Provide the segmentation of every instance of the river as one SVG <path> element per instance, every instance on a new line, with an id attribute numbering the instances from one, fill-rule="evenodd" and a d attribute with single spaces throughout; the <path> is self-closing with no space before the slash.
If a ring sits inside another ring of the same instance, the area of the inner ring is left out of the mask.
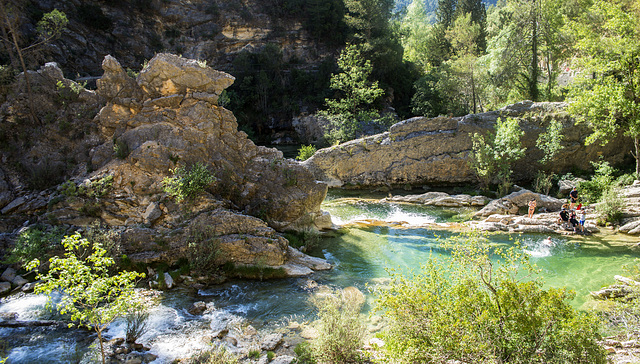
<path id="1" fill-rule="evenodd" d="M 333 270 L 317 273 L 310 277 L 265 281 L 231 281 L 221 285 L 197 291 L 177 289 L 161 293 L 156 305 L 152 310 L 148 330 L 139 341 L 150 346 L 152 353 L 159 357 L 154 363 L 169 363 L 177 358 L 183 358 L 208 346 L 201 339 L 221 322 L 240 322 L 249 323 L 259 331 L 269 332 L 287 325 L 291 321 L 306 321 L 314 318 L 308 302 L 316 285 L 337 288 L 355 286 L 367 295 L 366 311 L 372 308 L 373 300 L 367 289 L 388 279 L 387 269 L 398 269 L 404 272 L 416 270 L 429 259 L 447 259 L 449 252 L 441 247 L 442 241 L 458 231 L 445 228 L 446 224 L 459 222 L 470 218 L 475 210 L 426 207 L 378 202 L 382 195 L 367 195 L 344 192 L 331 192 L 322 207 L 331 213 L 335 224 L 345 225 L 340 234 L 324 238 L 309 253 L 329 260 L 334 266 Z M 593 236 L 553 236 L 554 246 L 549 248 L 541 243 L 547 236 L 536 234 L 488 234 L 488 239 L 495 244 L 510 245 L 518 240 L 540 270 L 547 287 L 567 287 L 577 292 L 571 304 L 578 309 L 588 309 L 590 291 L 612 283 L 614 275 L 623 273 L 623 266 L 633 264 L 638 255 L 633 248 L 638 240 L 621 234 L 604 233 Z M 91 341 L 83 330 L 54 328 L 18 329 L 1 328 L 0 340 L 4 345 L 8 363 L 76 363 L 85 354 Z M 45 298 L 38 296 L 26 295 L 3 300 L 0 304 L 0 313 L 16 312 L 21 320 L 51 317 L 44 310 Z M 202 316 L 191 315 L 186 311 L 196 301 L 211 302 L 216 309 Z M 124 323 L 119 321 L 111 325 L 105 337 L 124 337 Z"/>

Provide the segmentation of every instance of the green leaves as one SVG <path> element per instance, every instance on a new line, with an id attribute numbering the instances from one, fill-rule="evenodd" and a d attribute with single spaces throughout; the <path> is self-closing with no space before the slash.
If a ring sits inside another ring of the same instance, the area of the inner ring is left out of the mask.
<path id="1" fill-rule="evenodd" d="M 419 272 L 409 277 L 390 271 L 392 283 L 376 291 L 376 306 L 390 321 L 382 335 L 385 340 L 386 355 L 392 361 L 398 363 L 437 363 L 459 361 L 469 363 L 606 363 L 606 356 L 597 343 L 599 325 L 596 317 L 575 311 L 567 302 L 574 294 L 564 289 L 544 289 L 541 281 L 536 279 L 537 270 L 517 244 L 507 248 L 490 246 L 484 237 L 475 232 L 448 241 L 443 245 L 451 251 L 451 260 L 443 262 L 430 259 Z"/>
<path id="2" fill-rule="evenodd" d="M 579 55 L 575 63 L 583 70 L 572 88 L 569 111 L 576 115 L 579 120 L 589 123 L 594 132 L 587 138 L 586 143 L 598 142 L 605 144 L 621 131 L 635 140 L 637 149 L 640 136 L 640 45 L 637 41 L 640 37 L 640 12 L 636 3 L 630 0 L 597 0 L 584 12 L 569 23 L 567 27 L 576 41 L 575 48 Z M 636 149 L 636 172 L 640 172 L 640 160 Z"/>
<path id="3" fill-rule="evenodd" d="M 136 280 L 145 277 L 144 273 L 130 272 L 125 271 L 113 276 L 109 275 L 108 270 L 114 264 L 114 260 L 106 255 L 106 251 L 97 243 L 91 243 L 77 234 L 63 238 L 62 244 L 66 250 L 63 259 L 57 256 L 50 259 L 49 271 L 37 277 L 43 282 L 35 287 L 35 292 L 50 295 L 54 292 L 58 292 L 62 294 L 60 302 L 55 305 L 57 310 L 64 315 L 69 315 L 71 322 L 69 326 L 77 325 L 95 330 L 100 337 L 101 333 L 111 322 L 139 304 L 135 299 L 134 288 Z M 32 269 L 39 265 L 39 261 L 35 260 L 28 265 L 27 269 Z M 48 305 L 53 304 L 50 298 Z"/>
<path id="4" fill-rule="evenodd" d="M 342 52 L 338 60 L 338 65 L 342 72 L 332 75 L 330 83 L 331 88 L 340 92 L 341 98 L 325 100 L 328 109 L 325 114 L 329 117 L 332 123 L 332 129 L 328 132 L 326 137 L 332 142 L 346 139 L 350 140 L 355 138 L 361 122 L 367 122 L 379 117 L 378 111 L 372 105 L 384 92 L 378 85 L 377 81 L 368 81 L 372 71 L 371 62 L 362 56 L 362 47 L 357 45 L 348 45 Z"/>
<path id="5" fill-rule="evenodd" d="M 168 195 L 174 197 L 178 203 L 186 199 L 189 200 L 194 198 L 205 190 L 205 188 L 217 180 L 206 167 L 202 163 L 198 162 L 189 168 L 182 166 L 172 170 L 174 177 L 165 177 L 162 182 L 164 190 Z"/>
<path id="6" fill-rule="evenodd" d="M 526 149 L 522 147 L 520 139 L 524 133 L 519 127 L 519 120 L 511 118 L 504 119 L 498 118 L 496 122 L 495 133 L 489 133 L 486 137 L 477 133 L 472 134 L 472 158 L 470 164 L 474 170 L 482 186 L 486 188 L 496 176 L 503 183 L 507 182 L 510 178 L 511 172 L 511 165 L 517 160 L 523 157 Z"/>

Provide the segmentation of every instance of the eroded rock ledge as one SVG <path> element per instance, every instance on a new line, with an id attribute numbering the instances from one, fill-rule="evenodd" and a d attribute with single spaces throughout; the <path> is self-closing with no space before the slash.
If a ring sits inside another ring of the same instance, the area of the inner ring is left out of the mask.
<path id="1" fill-rule="evenodd" d="M 584 146 L 584 141 L 591 131 L 583 124 L 577 124 L 564 110 L 566 103 L 536 103 L 525 101 L 496 111 L 459 117 L 439 117 L 433 118 L 417 117 L 402 121 L 392 126 L 388 132 L 352 141 L 336 146 L 320 150 L 304 163 L 313 171 L 317 179 L 325 181 L 332 187 L 358 187 L 457 184 L 477 183 L 468 163 L 472 146 L 470 134 L 477 133 L 485 134 L 493 130 L 497 119 L 511 117 L 519 119 L 521 128 L 525 133 L 522 141 L 527 150 L 527 155 L 514 166 L 514 179 L 532 179 L 540 166 L 538 162 L 544 153 L 536 147 L 536 141 L 540 133 L 544 131 L 552 118 L 562 121 L 564 135 L 562 157 L 552 165 L 554 172 L 563 172 L 575 167 L 586 170 L 591 168 L 587 161 L 598 159 L 600 155 L 614 163 L 621 162 L 633 145 L 627 137 L 619 136 L 603 147 L 598 145 Z"/>

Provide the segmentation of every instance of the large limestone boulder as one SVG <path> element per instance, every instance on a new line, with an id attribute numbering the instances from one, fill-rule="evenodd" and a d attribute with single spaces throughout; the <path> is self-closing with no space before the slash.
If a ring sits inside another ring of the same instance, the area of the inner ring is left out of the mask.
<path id="1" fill-rule="evenodd" d="M 98 222 L 120 231 L 123 251 L 134 262 L 173 262 L 186 255 L 190 244 L 214 239 L 220 263 L 229 262 L 246 265 L 284 266 L 289 258 L 288 242 L 275 230 L 314 228 L 316 218 L 319 226 L 326 226 L 325 215 L 319 208 L 327 193 L 327 185 L 317 181 L 307 168 L 292 160 L 285 159 L 279 150 L 255 145 L 244 132 L 238 131 L 234 114 L 217 104 L 218 95 L 235 80 L 226 73 L 215 71 L 199 62 L 168 54 L 158 54 L 134 81 L 113 57 L 107 56 L 103 63 L 105 75 L 98 85 L 98 93 L 108 100 L 95 119 L 103 141 L 90 152 L 92 174 L 80 175 L 61 185 L 48 201 L 44 198 L 24 198 L 6 205 L 17 211 L 42 200 L 41 206 L 48 207 L 43 219 L 78 225 Z M 215 181 L 193 200 L 179 202 L 167 195 L 163 187 L 163 180 L 179 167 L 189 168 L 198 162 L 215 176 Z"/>
<path id="2" fill-rule="evenodd" d="M 544 132 L 552 119 L 560 120 L 563 126 L 563 144 L 562 157 L 555 161 L 552 167 L 555 173 L 565 172 L 574 167 L 590 169 L 589 160 L 596 160 L 601 155 L 613 163 L 621 162 L 632 147 L 631 139 L 620 135 L 605 146 L 593 145 L 585 146 L 584 140 L 591 132 L 585 124 L 578 124 L 564 111 L 566 103 L 537 103 L 526 101 L 495 111 L 458 117 L 438 117 L 434 118 L 416 117 L 402 121 L 392 126 L 388 132 L 352 141 L 336 146 L 320 150 L 304 163 L 313 171 L 317 179 L 322 180 L 333 186 L 361 187 L 436 184 L 460 184 L 477 183 L 469 164 L 472 143 L 470 135 L 474 133 L 486 134 L 493 131 L 498 118 L 511 117 L 520 119 L 520 127 L 524 132 L 522 142 L 527 151 L 526 156 L 514 165 L 514 179 L 532 179 L 541 167 L 539 161 L 544 153 L 535 145 L 540 133 Z"/>
<path id="3" fill-rule="evenodd" d="M 537 211 L 558 211 L 562 207 L 563 201 L 549 196 L 540 194 L 525 189 L 512 193 L 499 199 L 493 200 L 482 209 L 476 213 L 476 216 L 489 216 L 495 214 L 517 214 L 520 208 L 528 206 L 528 202 L 532 199 L 535 199 L 537 204 Z"/>
<path id="4" fill-rule="evenodd" d="M 169 96 L 178 94 L 184 95 L 191 91 L 197 99 L 210 95 L 209 101 L 213 104 L 217 104 L 217 99 L 221 92 L 232 84 L 235 78 L 227 73 L 217 71 L 205 65 L 207 64 L 196 60 L 183 58 L 172 54 L 162 53 L 157 55 L 150 61 L 148 66 L 139 73 L 138 82 L 141 88 L 153 98 L 164 96 Z"/>

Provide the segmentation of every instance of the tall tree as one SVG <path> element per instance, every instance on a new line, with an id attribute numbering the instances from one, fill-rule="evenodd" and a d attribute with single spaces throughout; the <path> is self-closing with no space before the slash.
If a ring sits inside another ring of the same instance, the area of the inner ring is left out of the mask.
<path id="1" fill-rule="evenodd" d="M 342 141 L 354 139 L 360 129 L 360 123 L 371 121 L 380 116 L 373 104 L 378 98 L 384 94 L 383 90 L 378 87 L 378 82 L 369 80 L 372 70 L 371 62 L 363 56 L 362 46 L 356 45 L 348 45 L 342 52 L 338 60 L 338 65 L 341 72 L 331 76 L 330 87 L 339 93 L 338 98 L 325 100 L 328 108 L 326 113 L 332 122 L 331 129 L 326 137 L 331 142 Z"/>
<path id="2" fill-rule="evenodd" d="M 489 40 L 487 54 L 483 62 L 486 66 L 490 76 L 490 82 L 499 91 L 496 95 L 496 104 L 520 100 L 524 98 L 536 101 L 543 99 L 550 99 L 552 95 L 550 89 L 554 84 L 562 57 L 561 48 L 568 46 L 560 33 L 562 25 L 562 8 L 560 0 L 507 0 L 491 11 L 488 17 L 487 31 Z M 540 83 L 542 79 L 541 69 L 544 65 L 547 71 L 546 75 L 548 88 L 546 93 L 540 93 Z"/>
<path id="3" fill-rule="evenodd" d="M 465 105 L 467 110 L 472 110 L 473 114 L 477 112 L 479 101 L 477 81 L 477 71 L 475 66 L 479 53 L 477 40 L 482 31 L 480 24 L 472 22 L 471 13 L 467 13 L 455 19 L 454 25 L 447 32 L 447 38 L 452 46 L 454 53 L 451 59 L 447 62 L 451 67 L 458 82 L 456 82 L 457 87 L 449 90 L 459 95 Z"/>
<path id="4" fill-rule="evenodd" d="M 640 175 L 640 45 L 640 5 L 635 0 L 595 0 L 592 5 L 581 15 L 567 25 L 576 39 L 576 49 L 579 56 L 576 61 L 577 65 L 582 71 L 572 91 L 570 110 L 578 115 L 580 120 L 587 121 L 594 131 L 587 139 L 587 143 L 601 142 L 606 143 L 620 131 L 633 139 L 635 148 L 632 152 L 636 160 L 636 173 Z"/>

